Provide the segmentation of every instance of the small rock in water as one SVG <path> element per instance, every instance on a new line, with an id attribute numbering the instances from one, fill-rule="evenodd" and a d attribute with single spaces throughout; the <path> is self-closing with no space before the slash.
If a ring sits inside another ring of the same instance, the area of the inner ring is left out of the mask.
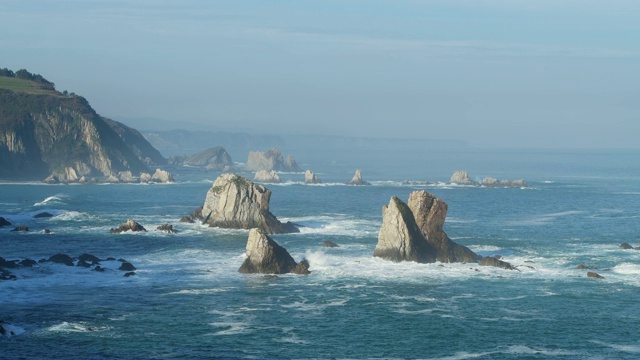
<path id="1" fill-rule="evenodd" d="M 605 278 L 597 273 L 593 272 L 588 272 L 587 275 L 587 277 L 592 278 L 600 279 L 604 279 Z"/>
<path id="2" fill-rule="evenodd" d="M 326 239 L 323 243 L 324 247 L 332 248 L 337 247 L 339 247 L 339 245 L 331 241 L 327 240 Z"/>

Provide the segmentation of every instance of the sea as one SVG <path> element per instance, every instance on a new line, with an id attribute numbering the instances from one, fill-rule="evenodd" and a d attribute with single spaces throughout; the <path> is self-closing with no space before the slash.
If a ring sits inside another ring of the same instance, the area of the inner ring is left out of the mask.
<path id="1" fill-rule="evenodd" d="M 168 184 L 117 184 L 49 185 L 38 182 L 0 182 L 0 215 L 15 225 L 29 226 L 29 232 L 11 232 L 13 227 L 0 227 L 0 256 L 8 260 L 46 259 L 60 252 L 75 257 L 87 252 L 102 259 L 103 273 L 82 267 L 44 262 L 29 268 L 9 269 L 18 279 L 0 281 L 0 321 L 13 335 L 0 336 L 0 359 L 558 359 L 635 359 L 640 358 L 640 251 L 620 249 L 621 242 L 640 247 L 640 150 L 607 150 L 463 149 L 405 153 L 382 150 L 376 153 L 295 155 L 302 168 L 313 170 L 324 183 L 305 185 L 303 173 L 280 173 L 283 183 L 265 185 L 272 191 L 270 211 L 281 220 L 300 224 L 301 233 L 271 236 L 297 260 L 308 259 L 310 275 L 245 275 L 237 272 L 244 259 L 248 230 L 231 230 L 178 222 L 203 203 L 207 192 L 220 172 L 188 167 L 170 167 L 176 182 Z M 426 190 L 449 204 L 444 228 L 451 239 L 483 256 L 499 255 L 518 269 L 507 270 L 475 264 L 394 262 L 372 257 L 382 219 L 381 209 L 394 195 L 405 201 L 414 190 Z M 472 178 L 525 179 L 528 186 L 503 188 L 452 185 L 447 182 L 455 170 L 467 170 Z M 111 234 L 109 230 L 130 219 L 140 222 L 148 232 Z M 371 186 L 346 186 L 358 168 Z M 136 266 L 135 275 L 126 277 L 119 269 L 121 258 Z M 171 224 L 179 233 L 169 234 L 155 229 L 162 224 Z M 322 245 L 328 240 L 340 245 L 332 249 Z M 238 173 L 252 179 L 239 162 Z M 586 277 L 589 271 L 598 273 L 602 279 Z M 44 211 L 53 217 L 33 218 Z"/>

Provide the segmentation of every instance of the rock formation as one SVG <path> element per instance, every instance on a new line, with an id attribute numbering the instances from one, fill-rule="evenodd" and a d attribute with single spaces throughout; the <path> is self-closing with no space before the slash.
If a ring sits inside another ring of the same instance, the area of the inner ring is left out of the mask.
<path id="1" fill-rule="evenodd" d="M 174 182 L 174 179 L 172 175 L 168 172 L 164 170 L 158 168 L 155 172 L 151 177 L 151 181 L 154 182 L 165 183 Z"/>
<path id="2" fill-rule="evenodd" d="M 308 184 L 317 184 L 321 183 L 320 179 L 315 175 L 313 171 L 309 170 L 306 170 L 305 173 L 305 183 Z"/>
<path id="3" fill-rule="evenodd" d="M 9 226 L 13 225 L 3 217 L 0 217 L 0 227 Z"/>
<path id="4" fill-rule="evenodd" d="M 230 173 L 225 173 L 218 177 L 207 194 L 202 210 L 203 222 L 214 227 L 245 229 L 258 228 L 269 234 L 299 232 L 296 226 L 290 223 L 282 224 L 269 210 L 271 191 L 262 185 L 258 185 L 243 177 Z"/>
<path id="5" fill-rule="evenodd" d="M 128 220 L 117 228 L 112 228 L 109 233 L 119 233 L 127 231 L 138 232 L 142 231 L 146 232 L 146 229 L 141 225 L 135 221 L 130 219 L 128 219 Z"/>
<path id="6" fill-rule="evenodd" d="M 246 258 L 238 271 L 242 273 L 282 274 L 290 273 L 308 274 L 308 262 L 303 260 L 300 264 L 296 263 L 289 253 L 261 230 L 255 228 L 250 230 L 246 247 Z"/>
<path id="7" fill-rule="evenodd" d="M 371 185 L 369 182 L 363 181 L 361 172 L 360 170 L 356 170 L 354 175 L 352 179 L 348 184 L 349 185 L 358 185 L 356 186 L 363 185 Z"/>
<path id="8" fill-rule="evenodd" d="M 249 152 L 246 169 L 250 171 L 255 171 L 264 170 L 271 171 L 271 170 L 287 172 L 300 172 L 301 170 L 294 159 L 289 155 L 284 160 L 281 151 L 275 147 L 266 152 L 255 151 Z"/>
<path id="9" fill-rule="evenodd" d="M 142 183 L 147 183 L 151 182 L 151 174 L 145 172 L 141 172 L 139 178 L 139 182 Z"/>
<path id="10" fill-rule="evenodd" d="M 167 232 L 167 233 L 174 234 L 178 232 L 178 231 L 173 228 L 173 225 L 169 224 L 165 224 L 158 226 L 156 229 L 160 231 Z"/>
<path id="11" fill-rule="evenodd" d="M 474 263 L 480 261 L 481 257 L 466 247 L 452 241 L 443 230 L 447 209 L 446 203 L 425 191 L 415 191 L 410 194 L 408 205 L 396 197 L 392 197 L 389 204 L 383 207 L 383 219 L 378 238 L 378 242 L 374 251 L 374 256 L 394 261 L 414 261 L 422 263 L 426 263 L 438 261 L 443 262 L 467 262 Z"/>
<path id="12" fill-rule="evenodd" d="M 222 146 L 218 146 L 216 147 L 210 148 L 195 154 L 187 156 L 172 157 L 169 160 L 170 165 L 191 166 L 204 167 L 211 170 L 228 170 L 234 165 L 230 155 L 228 153 Z"/>
<path id="13" fill-rule="evenodd" d="M 117 177 L 119 181 L 124 182 L 130 183 L 135 181 L 133 180 L 135 180 L 131 171 L 127 170 L 128 171 L 123 171 L 118 173 Z"/>
<path id="14" fill-rule="evenodd" d="M 180 219 L 180 222 L 187 223 L 194 223 L 198 221 L 202 222 L 204 219 L 202 215 L 202 207 L 197 207 L 191 214 L 184 216 Z"/>
<path id="15" fill-rule="evenodd" d="M 254 181 L 258 182 L 267 183 L 280 183 L 281 181 L 280 177 L 278 175 L 274 170 L 269 171 L 265 170 L 260 170 L 255 173 Z"/>
<path id="16" fill-rule="evenodd" d="M 500 260 L 496 257 L 484 257 L 480 262 L 480 266 L 490 266 L 502 268 L 508 270 L 517 270 L 517 269 L 507 262 Z"/>
<path id="17" fill-rule="evenodd" d="M 448 205 L 442 200 L 425 191 L 415 191 L 410 194 L 408 205 L 413 214 L 419 229 L 426 240 L 436 251 L 436 259 L 441 262 L 476 262 L 481 258 L 479 256 L 466 247 L 458 244 L 449 239 L 443 228 L 448 208 Z"/>
<path id="18" fill-rule="evenodd" d="M 599 274 L 595 272 L 588 272 L 587 275 L 587 277 L 592 278 L 600 279 L 604 279 L 604 277 Z"/>
<path id="19" fill-rule="evenodd" d="M 471 179 L 466 171 L 459 170 L 461 171 L 455 171 L 452 175 L 450 179 L 450 183 L 453 183 L 459 185 L 473 185 L 477 184 L 476 182 Z"/>
<path id="20" fill-rule="evenodd" d="M 339 245 L 334 242 L 328 240 L 324 240 L 326 241 L 323 241 L 323 246 L 329 248 L 339 247 Z"/>

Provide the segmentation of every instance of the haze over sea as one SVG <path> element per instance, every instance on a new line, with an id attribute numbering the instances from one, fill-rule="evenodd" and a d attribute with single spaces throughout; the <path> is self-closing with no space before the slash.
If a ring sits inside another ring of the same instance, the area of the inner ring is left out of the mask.
<path id="1" fill-rule="evenodd" d="M 639 151 L 431 150 L 411 154 L 380 151 L 375 153 L 325 157 L 320 154 L 293 154 L 303 168 L 313 169 L 324 183 L 305 186 L 303 173 L 280 174 L 285 183 L 272 186 L 271 211 L 280 219 L 302 224 L 302 233 L 272 236 L 298 260 L 308 258 L 311 272 L 309 276 L 283 275 L 276 277 L 240 274 L 248 231 L 211 228 L 177 221 L 203 203 L 205 194 L 219 173 L 193 168 L 171 168 L 176 184 L 47 185 L 39 183 L 0 183 L 0 214 L 16 225 L 27 225 L 32 231 L 21 234 L 0 228 L 1 256 L 7 259 L 42 259 L 61 252 L 75 257 L 83 253 L 125 259 L 137 267 L 136 275 L 124 278 L 117 261 L 104 261 L 105 273 L 50 263 L 12 270 L 18 281 L 0 281 L 0 317 L 18 336 L 0 337 L 0 358 L 135 359 L 287 358 L 564 359 L 634 359 L 640 356 L 639 314 L 640 252 L 618 248 L 623 241 L 638 246 L 640 209 Z M 469 264 L 439 264 L 395 263 L 372 257 L 381 221 L 381 208 L 394 195 L 404 200 L 416 189 L 425 189 L 449 203 L 445 232 L 455 241 L 484 256 L 500 255 L 518 268 L 518 272 Z M 528 188 L 491 188 L 446 185 L 452 171 L 466 169 L 473 178 L 527 179 Z M 109 230 L 131 217 L 150 230 L 145 233 L 109 234 Z M 358 167 L 372 186 L 344 186 Z M 580 263 L 594 268 L 604 279 L 586 278 L 586 270 L 575 269 Z M 154 229 L 164 223 L 173 224 L 180 233 L 170 235 Z M 436 181 L 434 185 L 403 185 L 402 180 Z M 323 248 L 325 239 L 339 244 L 338 248 Z M 54 217 L 34 219 L 33 215 L 46 211 Z"/>

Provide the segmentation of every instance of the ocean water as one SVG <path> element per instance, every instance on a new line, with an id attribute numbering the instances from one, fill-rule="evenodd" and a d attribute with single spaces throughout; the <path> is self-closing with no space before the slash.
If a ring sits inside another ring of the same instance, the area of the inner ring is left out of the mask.
<path id="1" fill-rule="evenodd" d="M 219 173 L 192 168 L 173 168 L 176 184 L 48 185 L 37 183 L 0 183 L 0 214 L 16 225 L 27 225 L 32 230 L 23 234 L 0 228 L 0 256 L 9 259 L 42 259 L 58 253 L 123 258 L 137 266 L 136 276 L 124 277 L 117 260 L 101 262 L 105 272 L 44 262 L 32 268 L 10 269 L 19 280 L 0 282 L 0 318 L 16 335 L 0 338 L 0 359 L 54 359 L 373 358 L 470 359 L 635 359 L 640 357 L 640 251 L 619 249 L 622 242 L 640 246 L 640 152 L 627 151 L 462 151 L 415 154 L 389 154 L 385 157 L 359 153 L 337 160 L 310 154 L 302 159 L 303 167 L 312 168 L 325 183 L 321 185 L 304 185 L 304 174 L 281 174 L 285 184 L 267 185 L 272 191 L 271 210 L 279 219 L 303 225 L 301 233 L 272 236 L 298 260 L 310 260 L 310 276 L 282 275 L 275 277 L 240 274 L 248 231 L 219 229 L 177 222 L 201 203 Z M 517 272 L 468 264 L 440 264 L 394 263 L 372 257 L 381 220 L 381 208 L 394 195 L 406 200 L 411 191 L 424 189 L 443 199 L 450 205 L 444 231 L 455 241 L 484 256 L 499 255 L 519 268 Z M 472 177 L 525 178 L 530 185 L 525 188 L 490 188 L 446 185 L 451 172 L 466 168 Z M 108 233 L 130 217 L 149 229 L 148 233 Z M 358 167 L 372 187 L 344 186 Z M 604 279 L 586 278 L 587 270 L 575 269 L 580 263 L 594 268 Z M 171 223 L 180 233 L 167 235 L 154 229 L 160 224 Z M 434 185 L 403 185 L 402 180 L 435 181 Z M 37 219 L 32 216 L 46 210 L 55 216 Z M 323 248 L 325 239 L 339 244 L 339 248 Z"/>

